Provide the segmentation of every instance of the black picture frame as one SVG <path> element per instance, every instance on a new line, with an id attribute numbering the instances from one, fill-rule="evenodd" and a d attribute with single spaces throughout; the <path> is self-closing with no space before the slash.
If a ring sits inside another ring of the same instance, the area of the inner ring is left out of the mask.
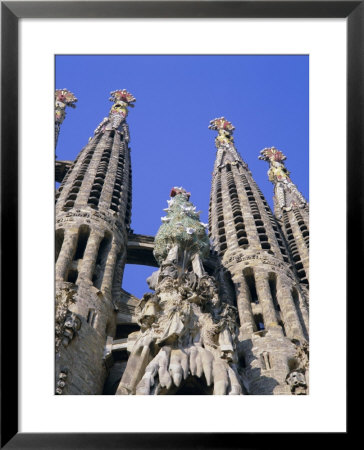
<path id="1" fill-rule="evenodd" d="M 212 448 L 258 448 L 272 441 L 272 435 L 265 433 L 258 436 L 253 433 L 66 433 L 18 433 L 18 360 L 17 323 L 18 309 L 17 298 L 18 276 L 18 50 L 18 20 L 25 18 L 187 18 L 347 18 L 347 72 L 348 76 L 347 93 L 347 206 L 347 297 L 356 290 L 361 278 L 363 264 L 354 255 L 362 254 L 363 205 L 364 199 L 361 175 L 363 171 L 364 67 L 364 1 L 259 1 L 236 1 L 95 1 L 91 2 L 73 1 L 64 2 L 60 1 L 6 1 L 1 3 L 1 208 L 1 401 L 1 448 L 12 449 L 104 449 L 133 449 L 149 447 L 153 449 Z M 280 446 L 298 446 L 289 434 L 280 435 Z M 307 432 L 300 440 L 301 445 L 311 436 Z M 347 437 L 348 433 L 339 433 L 335 439 Z"/>

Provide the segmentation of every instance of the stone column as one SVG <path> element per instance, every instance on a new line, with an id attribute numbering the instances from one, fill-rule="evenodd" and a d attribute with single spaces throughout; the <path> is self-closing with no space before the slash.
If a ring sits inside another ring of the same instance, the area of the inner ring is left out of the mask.
<path id="1" fill-rule="evenodd" d="M 192 266 L 194 273 L 195 273 L 200 277 L 201 277 L 206 274 L 199 254 L 197 253 L 196 253 L 192 260 Z"/>
<path id="2" fill-rule="evenodd" d="M 113 191 L 118 164 L 118 160 L 120 148 L 120 137 L 119 133 L 115 132 L 113 139 L 112 149 L 109 162 L 107 175 L 104 182 L 100 198 L 99 204 L 99 208 L 109 209 L 110 208 Z"/>
<path id="3" fill-rule="evenodd" d="M 301 324 L 300 323 L 296 308 L 291 293 L 290 285 L 281 276 L 277 276 L 277 299 L 283 314 L 283 319 L 286 326 L 287 331 L 291 339 L 297 339 L 301 342 L 305 339 Z"/>
<path id="4" fill-rule="evenodd" d="M 102 156 L 110 138 L 109 135 L 110 132 L 105 132 L 97 144 L 87 169 L 87 173 L 84 177 L 80 190 L 74 205 L 74 208 L 80 208 L 88 206 L 88 201 L 90 193 L 92 189 Z"/>
<path id="5" fill-rule="evenodd" d="M 92 276 L 94 271 L 100 244 L 103 236 L 92 229 L 87 244 L 79 273 L 78 279 L 76 284 L 78 284 L 80 280 L 87 280 L 92 281 Z"/>
<path id="6" fill-rule="evenodd" d="M 256 270 L 254 272 L 255 278 L 256 288 L 260 306 L 261 304 L 263 314 L 265 329 L 269 330 L 273 328 L 277 329 L 278 326 L 277 317 L 269 285 L 268 277 L 268 273 Z"/>
<path id="7" fill-rule="evenodd" d="M 111 293 L 113 276 L 118 252 L 119 252 L 120 248 L 120 244 L 114 239 L 112 243 L 111 248 L 108 255 L 105 268 L 101 287 L 101 291 L 104 293 L 106 292 Z"/>
<path id="8" fill-rule="evenodd" d="M 251 301 L 249 289 L 244 276 L 241 272 L 233 275 L 232 279 L 234 284 L 236 294 L 237 302 L 237 306 L 239 315 L 240 323 L 240 337 L 244 339 L 249 339 L 254 331 L 254 319 L 251 306 Z"/>
<path id="9" fill-rule="evenodd" d="M 65 234 L 63 244 L 56 264 L 56 268 L 55 272 L 56 276 L 56 280 L 60 281 L 64 281 L 67 273 L 67 271 L 76 251 L 78 238 L 78 228 L 74 228 L 67 230 L 65 230 Z"/>

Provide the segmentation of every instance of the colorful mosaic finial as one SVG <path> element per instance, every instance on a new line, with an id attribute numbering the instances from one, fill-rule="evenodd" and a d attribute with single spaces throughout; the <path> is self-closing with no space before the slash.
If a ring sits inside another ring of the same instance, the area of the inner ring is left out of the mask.
<path id="1" fill-rule="evenodd" d="M 232 123 L 223 117 L 219 117 L 221 118 L 216 118 L 210 121 L 210 124 L 208 128 L 214 130 L 219 130 L 217 131 L 223 130 L 228 131 L 231 135 L 235 128 Z"/>
<path id="2" fill-rule="evenodd" d="M 119 127 L 122 126 L 124 127 L 124 138 L 129 141 L 129 136 L 127 130 L 128 128 L 124 122 L 128 114 L 128 107 L 135 107 L 132 103 L 136 101 L 136 98 L 129 92 L 125 89 L 122 90 L 117 90 L 110 92 L 110 96 L 109 100 L 113 102 L 113 104 L 110 110 L 108 117 L 105 117 L 98 127 L 95 129 L 94 134 L 96 135 L 107 130 L 118 130 L 120 131 Z"/>
<path id="3" fill-rule="evenodd" d="M 260 151 L 261 156 L 258 157 L 258 159 L 266 161 L 270 163 L 270 167 L 268 173 L 269 180 L 272 182 L 277 182 L 285 180 L 290 181 L 289 174 L 290 174 L 282 162 L 286 159 L 286 156 L 279 150 L 274 147 L 266 148 Z"/>
<path id="4" fill-rule="evenodd" d="M 125 89 L 121 90 L 116 90 L 111 92 L 109 100 L 115 103 L 120 101 L 128 104 L 128 106 L 133 107 L 135 106 L 130 103 L 136 102 L 136 98 L 130 93 Z"/>
<path id="5" fill-rule="evenodd" d="M 216 130 L 218 131 L 218 135 L 215 140 L 215 146 L 219 149 L 226 148 L 224 149 L 232 148 L 234 139 L 232 135 L 233 131 L 235 128 L 232 123 L 227 120 L 223 117 L 219 118 L 216 118 L 210 121 L 209 129 Z"/>
<path id="6" fill-rule="evenodd" d="M 66 115 L 66 111 L 65 110 L 67 106 L 74 108 L 76 107 L 75 103 L 77 102 L 77 99 L 73 93 L 66 89 L 59 89 L 55 91 L 55 147 L 56 147 L 60 130 L 60 126 L 63 122 Z"/>
<path id="7" fill-rule="evenodd" d="M 290 173 L 285 166 L 283 162 L 287 157 L 279 150 L 274 147 L 266 148 L 261 150 L 258 159 L 269 162 L 268 178 L 275 186 L 275 195 L 280 208 L 287 210 L 295 205 L 298 205 L 303 208 L 307 202 L 294 184 L 290 178 Z"/>
<path id="8" fill-rule="evenodd" d="M 265 148 L 259 152 L 262 154 L 258 158 L 258 159 L 268 161 L 282 161 L 286 160 L 286 156 L 279 150 L 274 147 L 269 147 L 271 148 Z"/>

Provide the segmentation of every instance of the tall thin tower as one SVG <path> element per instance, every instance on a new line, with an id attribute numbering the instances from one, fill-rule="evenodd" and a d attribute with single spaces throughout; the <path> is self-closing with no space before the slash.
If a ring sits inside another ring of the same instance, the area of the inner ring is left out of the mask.
<path id="1" fill-rule="evenodd" d="M 281 226 L 290 250 L 297 274 L 302 284 L 308 287 L 309 279 L 309 207 L 307 202 L 290 177 L 290 173 L 286 168 L 284 164 L 286 157 L 281 151 L 273 147 L 263 149 L 260 153 L 259 159 L 269 162 L 268 178 L 274 185 L 274 213 Z"/>
<path id="2" fill-rule="evenodd" d="M 66 89 L 59 89 L 55 91 L 55 147 L 57 146 L 58 138 L 60 130 L 60 127 L 64 120 L 66 115 L 66 107 L 70 107 L 75 108 L 76 106 L 77 99 L 74 94 Z"/>
<path id="3" fill-rule="evenodd" d="M 292 265 L 287 246 L 279 225 L 273 216 L 270 208 L 247 166 L 235 148 L 233 134 L 234 126 L 223 117 L 211 120 L 209 128 L 219 132 L 215 142 L 217 153 L 213 173 L 210 201 L 209 220 L 210 237 L 214 248 L 220 258 L 220 276 L 232 289 L 225 289 L 226 295 L 233 297 L 238 309 L 240 324 L 240 365 L 242 369 L 242 375 L 248 394 L 275 394 L 306 393 L 308 362 L 307 358 L 308 314 L 300 284 Z"/>
<path id="4" fill-rule="evenodd" d="M 112 106 L 109 114 L 96 129 L 94 135 L 81 151 L 67 173 L 56 195 L 56 394 L 101 394 L 106 376 L 104 353 L 107 337 L 115 335 L 115 305 L 120 294 L 120 289 L 126 257 L 127 234 L 130 226 L 131 212 L 131 170 L 128 126 L 125 120 L 135 98 L 125 90 L 118 90 L 111 93 Z"/>

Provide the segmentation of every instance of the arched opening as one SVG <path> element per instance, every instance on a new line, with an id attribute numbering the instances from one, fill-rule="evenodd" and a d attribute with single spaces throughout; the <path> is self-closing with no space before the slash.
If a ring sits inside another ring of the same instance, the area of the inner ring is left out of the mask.
<path id="1" fill-rule="evenodd" d="M 269 286 L 271 295 L 273 302 L 274 307 L 276 311 L 281 311 L 277 298 L 277 278 L 275 273 L 269 273 Z"/>
<path id="2" fill-rule="evenodd" d="M 265 328 L 263 316 L 262 314 L 255 314 L 254 317 L 255 324 L 256 326 L 256 330 L 259 331 L 263 331 Z"/>
<path id="3" fill-rule="evenodd" d="M 100 244 L 98 254 L 96 261 L 95 269 L 92 281 L 95 287 L 100 290 L 103 278 L 106 265 L 107 259 L 111 246 L 112 237 L 110 233 L 106 232 Z"/>
<path id="4" fill-rule="evenodd" d="M 138 324 L 132 323 L 126 323 L 124 324 L 118 324 L 116 328 L 116 331 L 115 340 L 123 339 L 127 339 L 129 335 L 133 332 L 140 330 L 140 326 Z"/>
<path id="5" fill-rule="evenodd" d="M 64 239 L 64 229 L 58 229 L 57 231 L 56 229 L 55 240 L 55 261 L 57 262 L 58 257 L 60 253 Z"/>
<path id="6" fill-rule="evenodd" d="M 291 290 L 291 293 L 297 314 L 302 328 L 305 336 L 308 337 L 308 333 L 307 330 L 302 313 L 302 311 L 300 305 L 300 301 L 299 294 L 296 288 L 294 286 Z"/>
<path id="7" fill-rule="evenodd" d="M 81 225 L 79 229 L 78 238 L 77 248 L 74 256 L 74 260 L 82 259 L 83 258 L 87 243 L 90 234 L 90 230 L 89 226 L 85 225 Z"/>
<path id="8" fill-rule="evenodd" d="M 258 304 L 259 302 L 258 296 L 257 294 L 255 282 L 254 273 L 252 268 L 246 268 L 243 270 L 243 274 L 245 278 L 247 285 L 249 289 L 250 297 L 251 302 L 254 303 Z"/>

